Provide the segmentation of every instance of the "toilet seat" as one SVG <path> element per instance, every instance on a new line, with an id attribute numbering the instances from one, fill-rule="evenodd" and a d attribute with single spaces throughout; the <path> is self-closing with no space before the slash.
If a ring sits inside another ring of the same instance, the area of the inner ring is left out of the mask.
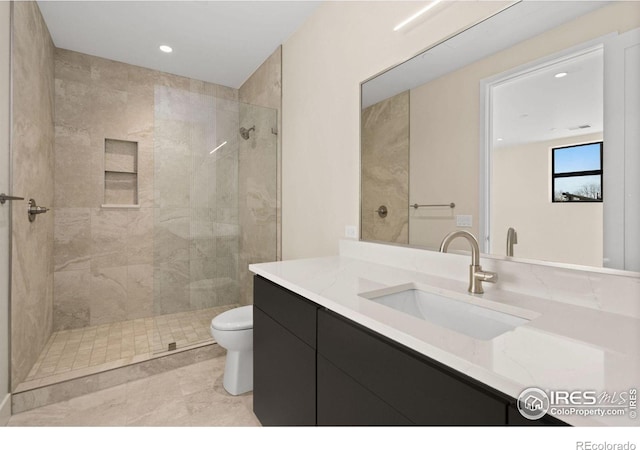
<path id="1" fill-rule="evenodd" d="M 212 319 L 211 323 L 211 327 L 222 331 L 228 331 L 252 329 L 253 327 L 253 305 L 249 305 L 232 309 L 221 314 Z"/>

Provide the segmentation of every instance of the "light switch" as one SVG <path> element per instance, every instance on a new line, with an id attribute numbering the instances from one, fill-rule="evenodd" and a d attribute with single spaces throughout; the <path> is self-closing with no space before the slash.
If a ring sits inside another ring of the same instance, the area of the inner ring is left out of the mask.
<path id="1" fill-rule="evenodd" d="M 473 225 L 473 220 L 472 215 L 456 215 L 456 226 L 459 227 L 472 227 Z"/>
<path id="2" fill-rule="evenodd" d="M 345 229 L 345 237 L 350 238 L 356 239 L 357 237 L 357 227 L 355 226 L 346 226 Z"/>

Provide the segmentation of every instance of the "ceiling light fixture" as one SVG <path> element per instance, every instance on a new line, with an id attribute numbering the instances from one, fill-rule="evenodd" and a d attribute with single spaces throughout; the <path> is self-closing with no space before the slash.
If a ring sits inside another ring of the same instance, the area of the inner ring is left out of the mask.
<path id="1" fill-rule="evenodd" d="M 222 147 L 227 144 L 227 141 L 224 141 L 224 142 L 215 148 L 211 151 L 210 150 L 210 154 L 212 154 Z"/>
<path id="2" fill-rule="evenodd" d="M 431 9 L 444 0 L 435 0 L 399 24 L 393 29 L 393 31 L 397 31 L 399 30 L 411 22 Z"/>
<path id="3" fill-rule="evenodd" d="M 562 78 L 568 75 L 569 74 L 565 72 L 561 72 L 556 74 L 553 76 L 556 78 Z"/>
<path id="4" fill-rule="evenodd" d="M 498 143 L 499 142 L 503 141 L 503 138 L 497 138 Z"/>
<path id="5" fill-rule="evenodd" d="M 170 46 L 166 45 L 160 45 L 159 48 L 162 52 L 169 53 L 171 53 L 173 50 Z"/>

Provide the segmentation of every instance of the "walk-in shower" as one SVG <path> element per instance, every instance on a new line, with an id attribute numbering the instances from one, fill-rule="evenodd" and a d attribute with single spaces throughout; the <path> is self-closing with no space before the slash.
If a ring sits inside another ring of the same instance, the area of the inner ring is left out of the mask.
<path id="1" fill-rule="evenodd" d="M 276 110 L 242 103 L 229 90 L 201 83 L 184 83 L 183 79 L 61 50 L 56 56 L 65 70 L 55 74 L 60 85 L 75 84 L 98 95 L 77 97 L 61 90 L 56 97 L 56 173 L 55 184 L 53 333 L 19 390 L 81 376 L 158 357 L 178 350 L 195 348 L 212 342 L 209 327 L 213 317 L 227 309 L 251 302 L 249 262 L 276 260 L 276 136 L 264 131 L 277 126 Z M 127 93 L 111 103 L 101 101 L 112 93 L 112 86 L 77 76 L 70 62 L 82 57 L 88 66 L 100 65 L 102 73 L 115 75 L 123 71 L 156 83 L 146 85 L 135 82 L 118 87 Z M 247 129 L 239 126 L 241 122 L 259 125 Z M 80 165 L 89 154 L 91 163 Z M 251 150 L 251 159 L 242 156 Z M 121 110 L 130 114 L 123 119 Z"/>

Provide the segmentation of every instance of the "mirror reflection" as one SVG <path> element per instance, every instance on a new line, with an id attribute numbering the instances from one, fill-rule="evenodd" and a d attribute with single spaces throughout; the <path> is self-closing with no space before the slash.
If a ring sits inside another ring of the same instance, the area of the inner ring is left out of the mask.
<path id="1" fill-rule="evenodd" d="M 526 259 L 640 271 L 640 132 L 640 4 L 636 2 L 557 2 L 520 2 L 415 57 L 363 83 L 361 127 L 361 238 L 437 249 L 444 235 L 459 228 L 477 235 L 484 253 Z"/>

